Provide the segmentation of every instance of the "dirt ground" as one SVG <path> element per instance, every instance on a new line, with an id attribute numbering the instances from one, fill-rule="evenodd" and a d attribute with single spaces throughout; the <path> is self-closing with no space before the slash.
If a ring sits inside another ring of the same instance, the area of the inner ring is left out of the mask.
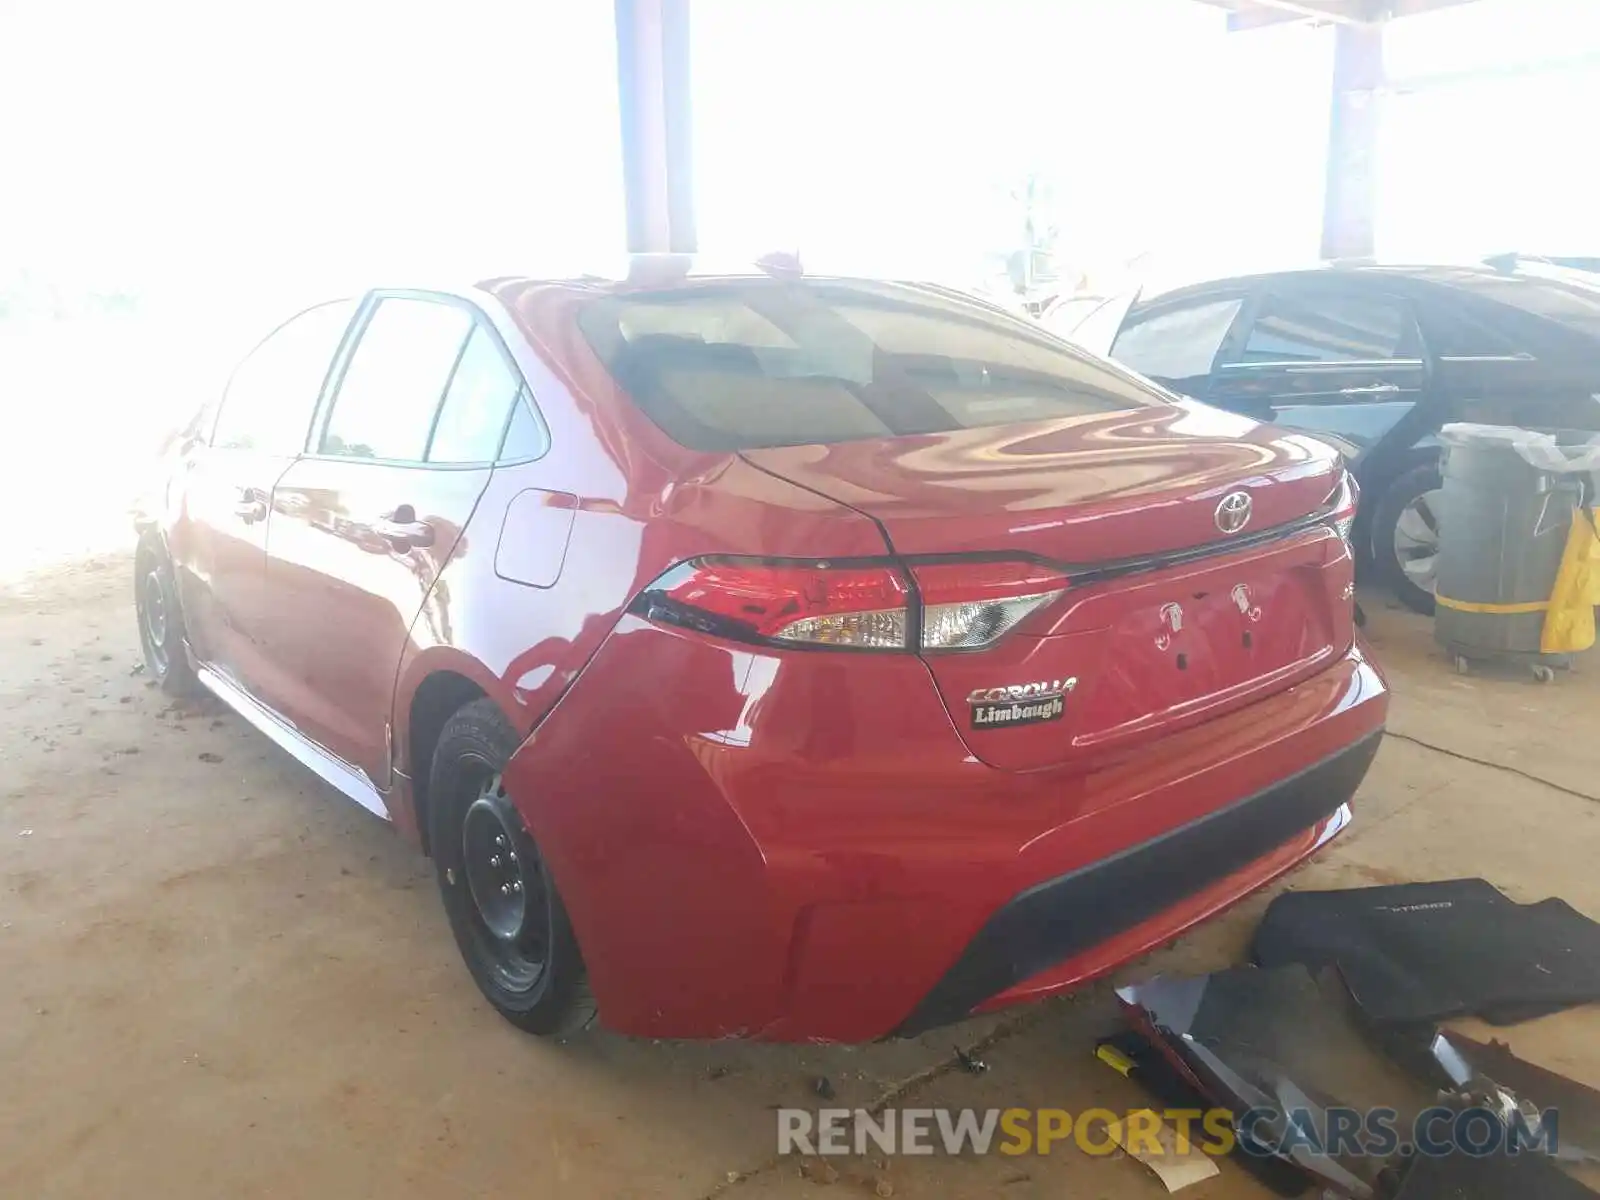
<path id="1" fill-rule="evenodd" d="M 503 1197 L 785 1197 L 889 1194 L 906 1197 L 1159 1197 L 1164 1189 L 1135 1162 L 1062 1150 L 1046 1158 L 842 1160 L 837 1181 L 804 1178 L 796 1161 L 775 1159 L 775 1106 L 821 1106 L 813 1080 L 825 1075 L 842 1105 L 1126 1107 L 1144 1102 L 1136 1088 L 1092 1060 L 1093 1037 L 1117 1024 L 1109 987 L 906 1042 L 859 1048 L 650 1043 L 599 1033 L 560 1046 L 523 1037 L 487 1010 L 459 964 L 424 861 L 385 826 L 337 796 L 225 710 L 175 706 L 137 674 L 128 559 L 107 555 L 0 586 L 0 1175 L 0 1197 Z M 1359 797 L 1357 823 L 1287 886 L 1328 887 L 1481 874 L 1521 901 L 1556 894 L 1600 918 L 1600 739 L 1595 736 L 1600 660 L 1543 687 L 1520 675 L 1457 677 L 1431 645 L 1427 623 L 1372 600 L 1372 639 L 1396 686 L 1391 735 Z M 1214 969 L 1239 961 L 1264 895 L 1121 975 Z M 1226 1162 L 1221 1176 L 1184 1193 L 1199 1200 L 1266 1195 Z M 972 1075 L 954 1063 L 953 1046 L 975 1049 L 991 1069 Z"/>

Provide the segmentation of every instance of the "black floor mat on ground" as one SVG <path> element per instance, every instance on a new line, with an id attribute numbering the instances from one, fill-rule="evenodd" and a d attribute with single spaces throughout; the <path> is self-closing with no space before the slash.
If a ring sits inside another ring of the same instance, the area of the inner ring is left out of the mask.
<path id="1" fill-rule="evenodd" d="M 1381 1022 L 1419 1022 L 1470 1014 L 1504 1025 L 1600 999 L 1600 926 L 1558 899 L 1519 906 L 1481 878 L 1324 892 L 1289 892 L 1273 900 L 1255 934 L 1252 956 L 1264 968 L 1300 963 L 1314 970 L 1335 965 L 1363 1013 Z"/>
<path id="2" fill-rule="evenodd" d="M 1549 1156 L 1533 1151 L 1511 1157 L 1501 1154 L 1481 1158 L 1455 1154 L 1440 1158 L 1419 1158 L 1413 1161 L 1391 1200 L 1597 1200 L 1597 1193 L 1562 1171 Z"/>

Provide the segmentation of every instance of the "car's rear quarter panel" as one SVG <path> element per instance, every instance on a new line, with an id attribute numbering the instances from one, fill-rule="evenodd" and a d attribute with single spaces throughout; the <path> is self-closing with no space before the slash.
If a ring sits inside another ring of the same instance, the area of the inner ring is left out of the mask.
<path id="1" fill-rule="evenodd" d="M 554 311 L 524 313 L 516 320 L 491 298 L 480 298 L 517 360 L 549 434 L 549 451 L 534 461 L 496 468 L 468 526 L 419 612 L 397 671 L 393 708 L 394 758 L 416 776 L 428 769 L 411 751 L 408 715 L 424 682 L 443 671 L 464 677 L 497 702 L 519 733 L 527 734 L 583 668 L 636 594 L 667 567 L 700 553 L 867 555 L 884 553 L 884 542 L 871 520 L 728 455 L 695 453 L 672 442 L 639 413 L 582 345 L 564 345 L 561 360 L 548 347 L 536 348 L 527 335 L 538 320 L 558 323 L 565 313 L 562 289 L 528 288 L 527 304 L 545 300 Z M 551 526 L 526 507 L 527 525 L 506 517 L 516 498 L 531 488 L 571 507 L 570 531 L 556 577 L 546 587 L 505 577 L 496 566 L 516 558 L 496 555 L 501 541 L 552 537 Z M 403 784 L 391 802 L 391 814 L 402 827 L 416 834 L 410 789 Z"/>

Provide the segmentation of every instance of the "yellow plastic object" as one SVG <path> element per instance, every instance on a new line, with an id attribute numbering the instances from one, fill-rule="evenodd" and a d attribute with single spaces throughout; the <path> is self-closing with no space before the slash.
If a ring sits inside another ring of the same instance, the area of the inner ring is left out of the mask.
<path id="1" fill-rule="evenodd" d="M 1552 607 L 1549 601 L 1526 602 L 1503 604 L 1462 601 L 1436 594 L 1436 604 L 1457 611 L 1479 614 L 1506 615 L 1519 615 L 1540 612 L 1546 612 Z"/>
<path id="2" fill-rule="evenodd" d="M 1561 566 L 1551 596 L 1541 638 L 1541 651 L 1548 654 L 1577 652 L 1590 648 L 1596 640 L 1595 606 L 1600 605 L 1600 529 L 1595 508 L 1576 510 Z"/>
<path id="3" fill-rule="evenodd" d="M 1126 1056 L 1114 1046 L 1104 1044 L 1097 1046 L 1096 1055 L 1100 1060 L 1123 1076 L 1129 1076 L 1135 1064 Z"/>

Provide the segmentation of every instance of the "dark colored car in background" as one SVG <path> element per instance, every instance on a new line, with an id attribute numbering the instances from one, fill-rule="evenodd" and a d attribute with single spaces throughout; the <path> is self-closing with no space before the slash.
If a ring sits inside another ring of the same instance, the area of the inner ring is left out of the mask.
<path id="1" fill-rule="evenodd" d="M 1450 421 L 1600 430 L 1600 276 L 1507 258 L 1491 266 L 1348 266 L 1216 280 L 1173 291 L 1132 305 L 1109 343 L 1112 358 L 1180 393 L 1227 410 L 1293 428 L 1331 434 L 1345 444 L 1363 492 L 1357 539 L 1379 574 L 1409 607 L 1431 613 L 1438 538 L 1438 429 Z"/>
<path id="2" fill-rule="evenodd" d="M 309 308 L 266 337 L 171 451 L 162 485 L 138 524 L 137 611 L 148 668 L 169 690 L 200 683 L 334 787 L 417 839 L 431 855 L 454 935 L 476 984 L 503 1016 L 533 1033 L 567 1031 L 593 1018 L 633 1035 L 865 1040 L 1070 988 L 1170 938 L 1289 868 L 1340 830 L 1379 741 L 1388 689 L 1352 627 L 1354 488 L 1336 453 L 1318 440 L 1182 401 L 999 310 L 933 287 L 755 275 L 548 282 L 509 277 L 466 288 L 382 290 Z"/>

